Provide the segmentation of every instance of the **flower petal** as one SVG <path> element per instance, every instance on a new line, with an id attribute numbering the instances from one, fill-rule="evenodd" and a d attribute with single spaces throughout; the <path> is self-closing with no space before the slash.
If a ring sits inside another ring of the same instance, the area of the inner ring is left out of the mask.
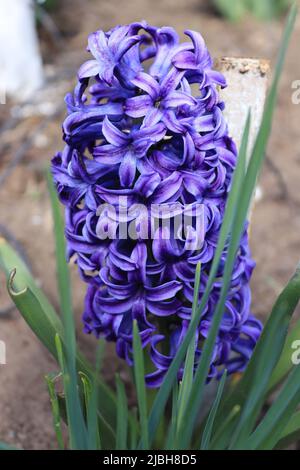
<path id="1" fill-rule="evenodd" d="M 159 301 L 172 299 L 182 288 L 182 284 L 180 282 L 176 281 L 171 281 L 164 284 L 155 287 L 151 287 L 145 286 L 147 302 L 148 301 L 159 302 Z"/>
<path id="2" fill-rule="evenodd" d="M 128 116 L 135 118 L 144 117 L 147 113 L 152 107 L 153 102 L 152 101 L 151 97 L 148 95 L 140 95 L 142 96 L 138 96 L 131 98 L 127 99 L 125 103 L 125 111 Z"/>
<path id="3" fill-rule="evenodd" d="M 88 78 L 93 77 L 99 74 L 100 69 L 99 64 L 97 61 L 92 59 L 85 62 L 80 68 L 78 72 L 78 76 L 79 80 L 81 80 L 85 78 Z"/>
<path id="4" fill-rule="evenodd" d="M 120 180 L 122 187 L 131 187 L 134 180 L 136 171 L 136 159 L 134 155 L 133 155 L 131 151 L 127 151 L 122 161 L 120 166 L 119 171 Z"/>
<path id="5" fill-rule="evenodd" d="M 186 93 L 178 91 L 174 91 L 170 93 L 167 96 L 163 101 L 165 107 L 168 108 L 174 108 L 185 105 L 191 106 L 195 106 L 197 103 L 196 99 L 192 96 Z"/>
<path id="6" fill-rule="evenodd" d="M 115 146 L 123 146 L 127 144 L 129 139 L 127 135 L 122 132 L 115 126 L 110 122 L 107 116 L 105 116 L 102 126 L 102 132 L 107 141 L 111 144 Z"/>
<path id="7" fill-rule="evenodd" d="M 154 102 L 158 97 L 160 92 L 160 87 L 158 82 L 150 75 L 146 73 L 142 72 L 140 72 L 132 81 L 133 84 L 137 87 L 146 92 L 151 98 Z"/>

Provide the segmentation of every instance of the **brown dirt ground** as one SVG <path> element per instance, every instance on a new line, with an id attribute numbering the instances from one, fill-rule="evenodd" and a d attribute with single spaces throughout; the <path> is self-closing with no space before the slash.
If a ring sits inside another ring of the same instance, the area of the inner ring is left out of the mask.
<path id="1" fill-rule="evenodd" d="M 300 138 L 299 127 L 300 107 L 291 103 L 291 82 L 300 78 L 299 48 L 300 20 L 299 16 L 281 84 L 279 100 L 268 155 L 277 168 L 275 172 L 270 165 L 266 165 L 261 178 L 263 197 L 256 206 L 252 223 L 251 243 L 257 266 L 253 280 L 253 311 L 262 318 L 267 318 L 274 300 L 291 274 L 299 258 L 300 250 L 300 196 L 299 192 L 300 168 Z M 64 35 L 63 41 L 59 46 L 49 43 L 49 38 L 43 36 L 42 46 L 45 62 L 51 64 L 57 77 L 61 70 L 74 71 L 83 60 L 87 34 L 92 30 L 110 28 L 115 24 L 145 19 L 156 25 L 169 24 L 181 32 L 187 28 L 198 30 L 203 34 L 214 57 L 225 55 L 275 58 L 282 28 L 282 22 L 261 23 L 249 18 L 238 24 L 230 24 L 213 14 L 208 7 L 209 2 L 204 0 L 119 0 L 101 1 L 64 0 L 54 18 Z M 0 439 L 27 449 L 53 449 L 55 445 L 48 397 L 43 378 L 44 374 L 55 370 L 55 364 L 17 313 L 13 312 L 11 316 L 0 319 L 0 339 L 5 341 L 7 346 L 7 366 L 0 366 Z M 6 226 L 22 245 L 29 259 L 36 277 L 55 305 L 57 301 L 55 281 L 54 253 L 49 203 L 42 171 L 43 166 L 61 145 L 60 121 L 62 116 L 48 124 L 27 152 L 22 162 L 0 188 L 0 223 Z M 35 117 L 21 122 L 12 131 L 1 134 L 0 149 L 0 174 L 30 129 L 37 124 Z M 74 283 L 74 303 L 79 325 L 84 292 L 73 268 L 72 275 Z M 88 352 L 93 349 L 94 339 L 80 335 L 80 341 L 84 350 Z M 1 306 L 9 304 L 2 276 L 0 282 L 0 292 Z M 6 122 L 9 116 L 9 106 L 0 106 L 0 125 Z M 57 102 L 61 104 L 64 87 L 71 88 L 72 82 L 67 78 L 63 86 L 57 89 Z M 110 363 L 104 370 L 109 380 L 112 376 L 111 363 L 115 357 L 110 351 Z M 11 145 L 2 146 L 3 138 L 13 141 Z"/>

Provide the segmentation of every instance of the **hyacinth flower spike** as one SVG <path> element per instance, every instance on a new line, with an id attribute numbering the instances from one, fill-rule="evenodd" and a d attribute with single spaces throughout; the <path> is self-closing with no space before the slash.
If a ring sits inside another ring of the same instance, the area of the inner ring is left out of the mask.
<path id="1" fill-rule="evenodd" d="M 118 355 L 131 364 L 133 359 L 133 320 L 137 321 L 143 347 L 148 353 L 153 367 L 146 377 L 147 386 L 159 387 L 191 321 L 195 268 L 201 262 L 200 299 L 205 289 L 216 247 L 237 158 L 236 146 L 228 134 L 228 128 L 223 115 L 224 105 L 219 96 L 219 87 L 226 87 L 225 80 L 221 73 L 213 70 L 212 59 L 200 33 L 186 31 L 188 41 L 180 44 L 177 33 L 170 27 L 157 28 L 142 22 L 117 27 L 107 32 L 99 31 L 89 36 L 88 50 L 93 57 L 80 67 L 75 91 L 66 97 L 68 115 L 63 124 L 65 149 L 53 157 L 52 170 L 58 193 L 66 209 L 66 236 L 68 243 L 68 258 L 75 257 L 81 277 L 87 285 L 83 322 L 85 331 L 115 342 Z M 225 368 L 231 373 L 244 370 L 261 333 L 261 323 L 251 314 L 251 293 L 249 283 L 254 268 L 245 227 L 235 263 L 222 321 L 214 348 L 208 379 L 220 377 Z M 207 336 L 219 297 L 227 247 L 225 246 L 217 277 L 199 323 L 195 340 L 195 367 L 201 356 L 203 341 Z M 167 228 L 162 222 L 152 230 L 152 212 L 157 205 L 174 207 L 179 215 L 201 206 L 201 234 L 194 218 L 185 226 L 175 227 L 174 214 L 170 215 Z M 124 221 L 128 229 L 136 222 L 135 236 L 120 236 Z M 120 216 L 124 204 L 129 210 L 126 218 Z M 183 365 L 178 374 L 179 381 L 183 374 Z"/>

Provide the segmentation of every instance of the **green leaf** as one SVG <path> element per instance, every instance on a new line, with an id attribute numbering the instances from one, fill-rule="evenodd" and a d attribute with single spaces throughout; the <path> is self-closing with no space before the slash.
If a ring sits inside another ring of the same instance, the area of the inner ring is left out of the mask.
<path id="1" fill-rule="evenodd" d="M 130 445 L 130 449 L 132 450 L 136 450 L 138 446 L 138 431 L 136 423 L 137 423 L 137 411 L 135 407 L 132 411 L 133 417 L 134 419 L 130 421 L 130 419 L 128 425 L 129 423 Z"/>
<path id="2" fill-rule="evenodd" d="M 59 403 L 57 395 L 55 388 L 55 382 L 58 376 L 47 374 L 45 378 L 47 385 L 51 403 L 52 412 L 53 420 L 53 424 L 56 437 L 59 449 L 62 450 L 64 449 L 64 443 L 61 424 L 61 417 Z"/>
<path id="3" fill-rule="evenodd" d="M 67 414 L 70 449 L 75 450 L 87 450 L 88 444 L 87 430 L 85 425 L 79 394 L 77 380 L 72 377 L 69 368 L 70 366 L 65 355 L 62 342 L 58 334 L 55 334 L 55 341 L 59 363 L 62 373 L 65 401 Z"/>
<path id="4" fill-rule="evenodd" d="M 52 210 L 54 234 L 55 237 L 57 280 L 60 302 L 61 313 L 63 318 L 66 322 L 65 329 L 69 326 L 72 332 L 74 329 L 73 318 L 72 301 L 69 270 L 66 260 L 66 246 L 64 232 L 64 223 L 61 214 L 61 209 L 53 182 L 52 176 L 49 170 L 47 172 L 47 180 Z M 73 349 L 75 350 L 75 338 L 73 333 L 71 339 Z"/>
<path id="5" fill-rule="evenodd" d="M 292 364 L 291 358 L 293 351 L 293 345 L 295 341 L 299 341 L 300 337 L 300 319 L 293 327 L 291 331 L 288 335 L 281 355 L 279 360 L 272 374 L 269 384 L 269 390 L 271 391 L 283 381 L 293 367 L 293 362 Z"/>
<path id="6" fill-rule="evenodd" d="M 87 405 L 87 419 L 88 441 L 88 446 L 89 450 L 101 450 L 101 438 L 98 427 L 98 408 L 103 405 L 99 401 L 98 382 L 97 380 L 100 373 L 101 366 L 105 348 L 105 344 L 103 340 L 100 340 L 97 347 L 96 356 L 96 366 L 93 378 L 91 382 L 91 385 L 89 397 Z"/>
<path id="7" fill-rule="evenodd" d="M 244 444 L 243 448 L 248 449 L 269 450 L 274 448 L 279 441 L 281 436 L 291 419 L 296 408 L 300 402 L 300 367 L 295 367 L 289 376 L 279 395 L 275 400 L 263 419 L 251 436 Z"/>
<path id="8" fill-rule="evenodd" d="M 15 283 L 16 275 L 16 268 L 11 273 L 8 281 L 7 288 L 12 300 L 32 330 L 43 344 L 51 353 L 57 359 L 57 355 L 55 343 L 55 334 L 63 331 L 62 326 L 58 321 L 56 326 L 57 328 L 54 327 L 54 321 L 49 321 L 49 316 L 44 310 L 42 305 L 39 300 L 30 288 L 24 288 L 20 291 L 16 291 L 16 281 Z"/>
<path id="9" fill-rule="evenodd" d="M 133 349 L 134 369 L 134 373 L 136 389 L 138 404 L 140 424 L 141 426 L 141 448 L 145 449 L 149 449 L 148 419 L 147 418 L 147 400 L 145 384 L 145 378 L 144 359 L 141 341 L 136 320 L 134 320 L 133 325 Z"/>
<path id="10" fill-rule="evenodd" d="M 165 450 L 176 450 L 177 431 L 178 411 L 179 401 L 178 403 L 179 395 L 179 389 L 182 385 L 180 384 L 175 383 L 173 388 L 172 399 L 172 412 L 167 438 L 165 444 Z"/>
<path id="11" fill-rule="evenodd" d="M 62 324 L 55 310 L 41 289 L 38 288 L 35 281 L 24 262 L 14 249 L 9 244 L 4 238 L 0 237 L 0 268 L 5 273 L 7 280 L 14 269 L 15 275 L 13 276 L 14 280 L 14 291 L 21 291 L 25 288 L 30 288 L 30 289 L 40 304 L 42 309 L 46 315 L 46 319 L 50 324 L 58 333 L 62 333 Z M 36 321 L 38 325 L 38 317 Z"/>
<path id="12" fill-rule="evenodd" d="M 283 432 L 280 437 L 280 439 L 276 445 L 276 448 L 281 449 L 283 449 L 292 443 L 296 442 L 300 437 L 300 411 L 296 411 L 293 415 L 289 421 Z"/>
<path id="13" fill-rule="evenodd" d="M 273 308 L 270 316 L 246 370 L 241 380 L 236 389 L 231 396 L 232 403 L 238 404 L 244 407 L 239 422 L 232 440 L 232 445 L 236 446 L 243 445 L 243 440 L 250 432 L 255 422 L 267 392 L 270 378 L 280 356 L 286 337 L 290 320 L 300 299 L 300 264 L 295 274 L 277 300 Z"/>
<path id="14" fill-rule="evenodd" d="M 178 410 L 177 423 L 179 429 L 182 424 L 183 420 L 185 416 L 186 409 L 189 405 L 189 399 L 193 383 L 194 369 L 195 356 L 196 342 L 195 338 L 191 342 L 188 348 L 186 358 L 184 371 L 182 383 L 180 387 Z M 199 301 L 199 291 L 201 272 L 201 263 L 198 263 L 196 268 L 194 290 L 193 302 L 192 309 L 192 319 L 194 319 L 196 315 Z"/>
<path id="15" fill-rule="evenodd" d="M 230 431 L 227 431 L 231 428 L 231 423 L 235 422 L 235 418 L 240 414 L 241 409 L 240 405 L 235 405 L 227 415 L 223 415 L 223 420 L 214 425 L 214 428 L 211 441 L 210 450 L 221 450 L 225 449 L 226 445 L 227 445 L 230 438 Z M 220 405 L 219 408 L 220 410 Z"/>
<path id="16" fill-rule="evenodd" d="M 266 391 L 270 389 L 268 378 L 277 361 L 287 330 L 287 326 L 299 300 L 300 292 L 300 286 L 299 269 L 279 296 L 274 306 L 271 314 L 260 339 L 245 372 L 241 379 L 225 402 L 220 408 L 218 424 L 223 423 L 223 416 L 227 415 L 233 407 L 237 404 L 244 407 L 246 400 L 254 400 L 257 405 L 256 414 L 251 415 L 254 421 L 261 404 L 263 401 Z M 228 436 L 232 435 L 233 428 L 236 423 L 231 423 L 227 430 Z M 251 408 L 247 415 L 251 414 Z M 289 358 L 291 362 L 291 352 Z M 252 387 L 254 391 L 252 394 Z"/>
<path id="17" fill-rule="evenodd" d="M 60 319 L 51 305 L 40 289 L 37 288 L 29 272 L 22 261 L 9 245 L 6 241 L 0 239 L 0 265 L 7 272 L 15 266 L 17 267 L 17 271 L 13 270 L 8 281 L 8 291 L 17 308 L 29 326 L 38 338 L 54 357 L 57 361 L 57 353 L 55 343 L 55 336 L 57 332 L 63 340 L 63 326 Z M 102 405 L 101 412 L 98 409 L 98 413 L 102 426 L 102 430 L 105 440 L 103 443 L 107 448 L 113 448 L 114 436 L 113 430 L 115 422 L 116 399 L 111 389 L 98 377 L 97 380 L 99 389 L 100 399 Z M 92 380 L 94 373 L 91 366 L 82 355 L 79 351 L 76 355 L 77 370 L 83 372 Z M 27 283 L 32 286 L 33 290 L 29 287 L 24 289 Z"/>
<path id="18" fill-rule="evenodd" d="M 70 368 L 71 378 L 72 383 L 76 383 L 76 365 L 75 360 L 76 342 L 74 316 L 71 301 L 71 291 L 69 274 L 69 270 L 66 261 L 66 246 L 64 232 L 64 223 L 62 218 L 60 205 L 54 185 L 51 173 L 47 171 L 47 178 L 53 214 L 57 265 L 58 283 L 58 287 L 60 295 L 60 301 L 65 333 L 65 340 L 67 348 L 67 355 Z M 101 446 L 99 433 L 97 427 L 97 398 L 98 382 L 95 381 L 95 376 L 99 373 L 95 371 L 91 380 L 91 395 L 87 414 L 88 436 L 88 447 L 91 449 L 100 448 Z M 101 358 L 101 346 L 98 350 L 99 357 L 98 362 Z M 98 365 L 100 368 L 100 361 Z"/>
<path id="19" fill-rule="evenodd" d="M 119 376 L 117 374 L 116 378 L 117 394 L 117 421 L 116 444 L 116 450 L 127 450 L 127 443 L 128 421 L 128 409 L 126 393 L 124 385 Z"/>
<path id="20" fill-rule="evenodd" d="M 59 362 L 62 370 L 65 395 L 65 399 L 68 423 L 68 428 L 70 439 L 70 448 L 80 450 L 89 449 L 89 436 L 86 428 L 79 392 L 76 362 L 76 337 L 74 316 L 72 306 L 69 270 L 66 261 L 66 248 L 64 234 L 64 224 L 61 215 L 61 211 L 51 175 L 48 170 L 47 178 L 52 210 L 54 226 L 57 278 L 61 309 L 61 313 L 64 329 L 64 344 L 62 344 L 58 334 L 56 334 L 55 339 Z M 97 414 L 95 412 L 94 419 L 97 423 Z"/>
<path id="21" fill-rule="evenodd" d="M 95 405 L 91 406 L 91 400 L 93 393 L 93 386 L 92 379 L 86 376 L 83 372 L 79 372 L 82 384 L 85 407 L 85 413 L 88 424 L 89 446 L 89 450 L 102 450 L 102 440 L 106 442 L 105 433 L 105 428 L 103 428 L 103 422 L 101 419 L 101 415 L 99 411 L 102 408 L 101 399 L 98 394 L 97 398 L 98 406 L 95 407 Z M 94 384 L 97 379 L 97 375 L 95 373 L 93 378 Z M 111 431 L 112 435 L 116 435 L 113 429 Z M 93 412 L 94 412 L 94 416 L 91 416 Z M 105 438 L 103 438 L 101 441 L 101 436 Z M 113 444 L 109 444 L 110 447 Z"/>
<path id="22" fill-rule="evenodd" d="M 237 21 L 241 19 L 246 13 L 247 11 L 246 2 L 243 0 L 235 1 L 237 0 L 213 0 L 213 2 L 218 12 L 227 18 L 228 20 L 233 21 Z"/>
<path id="23" fill-rule="evenodd" d="M 225 385 L 227 377 L 227 373 L 226 369 L 222 376 L 222 378 L 219 384 L 216 396 L 209 413 L 207 421 L 204 430 L 201 442 L 201 450 L 208 450 L 211 439 L 212 431 L 216 415 L 221 399 Z"/>

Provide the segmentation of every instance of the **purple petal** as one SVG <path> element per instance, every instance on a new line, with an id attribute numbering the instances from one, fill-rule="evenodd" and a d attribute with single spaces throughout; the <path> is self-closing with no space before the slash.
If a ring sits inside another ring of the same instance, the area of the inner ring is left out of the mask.
<path id="1" fill-rule="evenodd" d="M 126 149 L 122 148 L 118 148 L 114 146 L 109 144 L 110 145 L 104 145 L 96 147 L 95 147 L 93 155 L 94 157 L 99 163 L 107 165 L 113 165 L 117 164 L 121 162 L 126 152 Z"/>
<path id="2" fill-rule="evenodd" d="M 152 76 L 159 77 L 164 76 L 169 68 L 171 64 L 172 54 L 175 47 L 178 43 L 179 39 L 177 33 L 173 28 L 167 27 L 163 27 L 156 31 L 155 37 L 156 47 L 157 47 L 155 60 L 154 61 L 150 68 L 150 72 Z"/>
<path id="3" fill-rule="evenodd" d="M 119 146 L 123 146 L 127 144 L 129 139 L 127 135 L 123 133 L 115 126 L 110 122 L 107 116 L 106 115 L 102 125 L 102 132 L 107 141 L 111 144 L 118 147 Z"/>
<path id="4" fill-rule="evenodd" d="M 176 281 L 170 281 L 170 282 L 160 285 L 156 287 L 145 287 L 147 301 L 159 302 L 160 301 L 172 299 L 182 288 L 182 284 L 180 282 Z"/>
<path id="5" fill-rule="evenodd" d="M 138 118 L 146 115 L 148 111 L 152 108 L 153 103 L 151 97 L 147 95 L 143 95 L 139 96 L 127 99 L 125 103 L 125 111 L 127 115 L 134 118 Z"/>
<path id="6" fill-rule="evenodd" d="M 152 249 L 155 260 L 159 262 L 163 262 L 172 259 L 172 255 L 174 254 L 173 250 L 173 246 L 170 239 L 170 230 L 166 227 L 160 227 L 155 234 L 152 244 Z"/>
<path id="7" fill-rule="evenodd" d="M 195 56 L 193 52 L 189 51 L 182 51 L 175 55 L 175 56 L 172 61 L 172 62 L 176 68 L 181 69 L 192 69 L 196 70 L 198 69 L 198 65 L 196 62 Z"/>
<path id="8" fill-rule="evenodd" d="M 171 92 L 175 90 L 178 86 L 181 80 L 184 75 L 184 73 L 185 72 L 176 70 L 176 68 L 172 68 L 164 78 L 162 81 L 161 86 L 161 96 L 165 97 Z"/>
<path id="9" fill-rule="evenodd" d="M 182 175 L 178 172 L 173 172 L 171 175 L 160 183 L 154 193 L 151 199 L 153 203 L 160 203 L 167 202 L 177 194 L 181 187 L 182 183 Z"/>
<path id="10" fill-rule="evenodd" d="M 174 108 L 185 105 L 193 106 L 197 104 L 197 102 L 195 98 L 188 94 L 183 92 L 177 91 L 175 91 L 167 95 L 163 102 L 165 107 L 168 108 Z"/>
<path id="11" fill-rule="evenodd" d="M 210 56 L 209 56 L 205 42 L 201 34 L 197 32 L 190 30 L 186 30 L 185 33 L 188 36 L 192 39 L 194 46 L 194 50 L 196 62 L 199 64 L 204 61 L 206 66 L 211 64 Z"/>
<path id="12" fill-rule="evenodd" d="M 134 46 L 141 40 L 140 36 L 136 35 L 137 36 L 132 36 L 127 38 L 119 44 L 119 46 L 118 50 L 116 54 L 116 60 L 118 60 L 118 61 Z"/>
<path id="13" fill-rule="evenodd" d="M 224 88 L 228 85 L 227 84 L 225 76 L 220 72 L 213 70 L 207 69 L 206 72 L 205 71 L 207 77 L 214 83 Z"/>
<path id="14" fill-rule="evenodd" d="M 148 300 L 147 303 L 147 307 L 152 314 L 158 316 L 163 317 L 173 315 L 175 315 L 181 306 L 181 302 L 177 299 L 174 299 L 170 301 L 160 302 L 152 302 Z"/>
<path id="15" fill-rule="evenodd" d="M 150 127 L 154 126 L 160 122 L 162 120 L 163 116 L 163 112 L 159 109 L 155 107 L 152 107 L 147 113 L 143 122 L 143 127 Z"/>
<path id="16" fill-rule="evenodd" d="M 96 299 L 96 306 L 100 309 L 106 311 L 110 314 L 122 314 L 131 309 L 134 301 L 134 300 L 133 296 L 126 300 L 118 300 L 112 297 L 105 297 L 101 295 L 97 295 Z"/>
<path id="17" fill-rule="evenodd" d="M 114 55 L 116 55 L 118 50 L 120 46 L 124 40 L 130 28 L 129 24 L 124 26 L 118 26 L 113 29 L 108 39 L 107 44 L 108 46 L 111 50 Z"/>
<path id="18" fill-rule="evenodd" d="M 79 80 L 81 80 L 85 78 L 88 78 L 93 77 L 99 74 L 100 69 L 99 64 L 96 60 L 88 60 L 81 66 L 78 72 L 78 76 Z"/>
<path id="19" fill-rule="evenodd" d="M 90 34 L 88 40 L 88 47 L 90 51 L 98 62 L 101 62 L 99 63 L 110 61 L 111 57 L 111 56 L 108 49 L 107 39 L 103 31 L 97 31 L 95 32 Z"/>
<path id="20" fill-rule="evenodd" d="M 136 159 L 132 152 L 128 151 L 125 155 L 120 166 L 119 172 L 120 178 L 120 180 L 122 187 L 130 187 L 132 184 L 134 180 L 136 171 Z"/>
<path id="21" fill-rule="evenodd" d="M 136 191 L 143 195 L 143 197 L 147 198 L 151 196 L 159 184 L 161 180 L 160 176 L 156 173 L 151 173 L 153 174 L 144 174 L 140 175 L 135 184 L 134 189 Z"/>
<path id="22" fill-rule="evenodd" d="M 144 91 L 150 96 L 153 101 L 156 101 L 160 93 L 160 87 L 157 81 L 150 75 L 143 72 L 140 72 L 132 81 L 133 84 Z"/>

